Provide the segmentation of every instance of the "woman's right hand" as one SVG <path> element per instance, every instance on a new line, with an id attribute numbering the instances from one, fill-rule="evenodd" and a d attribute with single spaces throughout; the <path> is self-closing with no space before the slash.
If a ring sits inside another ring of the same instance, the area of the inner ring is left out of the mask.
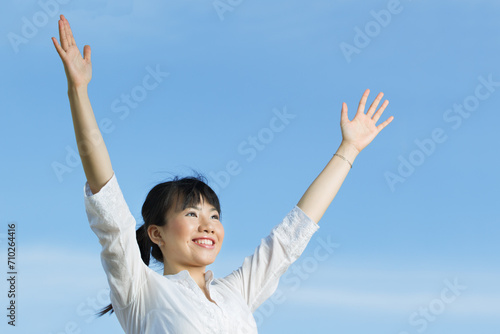
<path id="1" fill-rule="evenodd" d="M 55 37 L 52 37 L 53 42 L 57 51 L 60 56 L 64 66 L 68 82 L 68 89 L 71 87 L 78 87 L 87 86 L 90 81 L 92 76 L 91 55 L 91 50 L 89 45 L 84 45 L 84 56 L 83 59 L 74 39 L 69 23 L 63 15 L 60 15 L 60 20 L 58 21 L 59 27 L 59 33 L 61 44 L 60 46 Z"/>

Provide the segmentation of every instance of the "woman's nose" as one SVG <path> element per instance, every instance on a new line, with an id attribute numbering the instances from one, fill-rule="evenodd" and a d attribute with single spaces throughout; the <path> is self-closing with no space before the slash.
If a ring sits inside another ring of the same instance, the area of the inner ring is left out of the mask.
<path id="1" fill-rule="evenodd" d="M 207 217 L 202 217 L 201 222 L 200 220 L 199 230 L 205 232 L 210 233 L 214 233 L 214 226 L 212 221 Z"/>

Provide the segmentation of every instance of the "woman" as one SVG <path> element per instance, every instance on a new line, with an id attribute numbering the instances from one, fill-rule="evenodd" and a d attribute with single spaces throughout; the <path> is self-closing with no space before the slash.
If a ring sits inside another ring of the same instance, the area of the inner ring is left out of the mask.
<path id="1" fill-rule="evenodd" d="M 319 229 L 318 223 L 338 191 L 358 154 L 393 120 L 393 116 L 379 125 L 375 125 L 388 104 L 387 99 L 375 113 L 384 93 L 379 93 L 365 115 L 364 111 L 369 90 L 364 91 L 354 120 L 348 121 L 346 103 L 342 105 L 340 122 L 343 139 L 336 153 L 293 208 L 260 244 L 252 255 L 245 258 L 242 266 L 224 278 L 214 279 L 212 271 L 205 271 L 206 266 L 214 262 L 224 240 L 224 229 L 220 219 L 220 206 L 217 196 L 201 177 L 188 177 L 158 184 L 149 192 L 142 209 L 144 224 L 136 231 L 136 223 L 122 195 L 105 145 L 95 119 L 86 90 L 92 75 L 90 46 L 84 45 L 84 58 L 80 53 L 67 20 L 62 14 L 59 21 L 60 44 L 53 36 L 53 43 L 63 63 L 68 81 L 68 93 L 77 143 L 87 181 L 84 188 L 85 205 L 91 228 L 96 233 L 102 246 L 101 260 L 109 282 L 111 304 L 102 313 L 114 310 L 125 333 L 257 333 L 257 326 L 252 313 L 276 290 L 280 277 L 302 253 L 313 234 Z M 149 268 L 150 255 L 164 264 L 163 276 Z"/>

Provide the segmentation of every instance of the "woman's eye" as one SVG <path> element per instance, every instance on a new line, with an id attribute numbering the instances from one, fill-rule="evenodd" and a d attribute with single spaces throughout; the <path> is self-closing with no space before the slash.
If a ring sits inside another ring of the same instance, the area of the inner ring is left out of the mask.
<path id="1" fill-rule="evenodd" d="M 197 216 L 195 212 L 189 212 L 185 215 L 188 216 L 192 215 L 190 216 L 194 217 L 198 217 Z M 213 215 L 212 218 L 214 218 L 218 220 L 219 219 L 219 215 Z"/>

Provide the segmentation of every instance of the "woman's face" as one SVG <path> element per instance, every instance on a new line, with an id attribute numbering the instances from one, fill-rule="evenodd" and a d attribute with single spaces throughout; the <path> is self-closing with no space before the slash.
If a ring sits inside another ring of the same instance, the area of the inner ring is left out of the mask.
<path id="1" fill-rule="evenodd" d="M 167 214 L 167 223 L 162 228 L 162 236 L 164 243 L 161 248 L 164 255 L 164 259 L 167 263 L 168 267 L 177 270 L 188 267 L 195 267 L 206 266 L 214 262 L 221 248 L 224 236 L 224 229 L 222 224 L 219 220 L 219 214 L 216 208 L 200 197 L 200 202 L 193 207 L 188 207 L 181 211 L 170 210 Z"/>

